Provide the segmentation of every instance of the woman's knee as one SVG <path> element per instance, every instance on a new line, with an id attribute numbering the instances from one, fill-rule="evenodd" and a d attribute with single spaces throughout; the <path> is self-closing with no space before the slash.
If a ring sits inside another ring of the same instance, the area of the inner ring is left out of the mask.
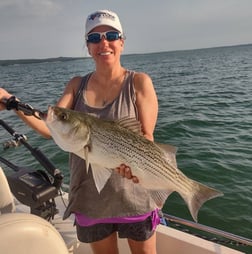
<path id="1" fill-rule="evenodd" d="M 154 232 L 154 234 L 148 239 L 144 241 L 137 241 L 130 239 L 128 239 L 129 246 L 132 254 L 156 254 L 156 232 Z"/>
<path id="2" fill-rule="evenodd" d="M 91 243 L 91 247 L 94 254 L 119 254 L 118 246 L 117 241 L 117 233 L 115 232 L 113 233 L 107 237 L 101 240 L 94 242 Z"/>

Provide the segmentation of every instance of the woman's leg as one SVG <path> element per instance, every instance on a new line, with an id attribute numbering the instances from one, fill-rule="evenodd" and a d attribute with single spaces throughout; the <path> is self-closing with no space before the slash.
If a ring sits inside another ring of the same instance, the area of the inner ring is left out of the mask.
<path id="1" fill-rule="evenodd" d="M 93 251 L 94 254 L 119 254 L 117 242 L 117 233 L 115 232 L 113 233 L 107 237 L 101 240 L 94 242 L 91 243 L 91 247 Z"/>
<path id="2" fill-rule="evenodd" d="M 131 251 L 132 254 L 156 254 L 156 231 L 150 238 L 144 241 L 137 241 L 130 239 L 128 239 L 128 241 Z"/>
<path id="3" fill-rule="evenodd" d="M 76 223 L 77 237 L 80 242 L 89 243 L 92 249 L 94 254 L 118 254 L 117 237 L 117 225 L 115 224 L 97 224 L 90 226 L 86 226 L 88 227 L 81 226 Z"/>

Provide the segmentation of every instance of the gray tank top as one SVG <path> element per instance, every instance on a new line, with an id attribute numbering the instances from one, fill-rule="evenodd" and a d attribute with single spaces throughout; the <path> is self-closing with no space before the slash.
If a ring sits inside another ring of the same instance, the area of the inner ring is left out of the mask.
<path id="1" fill-rule="evenodd" d="M 69 203 L 64 215 L 64 219 L 74 212 L 78 212 L 92 218 L 108 218 L 140 215 L 154 210 L 157 206 L 150 196 L 147 190 L 142 188 L 140 184 L 135 184 L 130 180 L 121 177 L 118 173 L 114 172 L 109 179 L 100 193 L 96 190 L 91 169 L 87 173 L 84 160 L 74 154 L 70 154 L 70 180 Z M 82 80 L 79 91 L 76 96 L 73 108 L 75 110 L 93 114 L 100 118 L 104 119 L 115 120 L 126 117 L 134 118 L 138 119 L 138 114 L 136 104 L 136 99 L 133 81 L 134 73 L 133 71 L 127 71 L 121 91 L 117 98 L 114 101 L 102 108 L 90 107 L 85 100 L 85 91 L 89 78 L 91 74 L 86 75 Z"/>

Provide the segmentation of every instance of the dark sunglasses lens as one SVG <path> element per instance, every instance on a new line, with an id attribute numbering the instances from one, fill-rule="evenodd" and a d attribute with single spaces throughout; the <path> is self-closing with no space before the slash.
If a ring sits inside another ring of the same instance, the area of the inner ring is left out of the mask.
<path id="1" fill-rule="evenodd" d="M 112 32 L 107 32 L 106 34 L 106 38 L 109 42 L 110 41 L 118 40 L 120 37 L 118 32 L 110 31 Z"/>
<path id="2" fill-rule="evenodd" d="M 87 42 L 94 43 L 99 43 L 101 41 L 101 37 L 99 33 L 91 33 L 93 34 L 89 34 L 87 38 Z"/>
<path id="3" fill-rule="evenodd" d="M 100 33 L 92 33 L 87 36 L 87 42 L 90 43 L 99 43 L 101 41 L 101 37 L 102 37 Z M 119 33 L 115 31 L 109 31 L 111 32 L 106 32 L 106 40 L 110 41 L 114 41 L 119 39 L 120 38 L 121 38 Z"/>

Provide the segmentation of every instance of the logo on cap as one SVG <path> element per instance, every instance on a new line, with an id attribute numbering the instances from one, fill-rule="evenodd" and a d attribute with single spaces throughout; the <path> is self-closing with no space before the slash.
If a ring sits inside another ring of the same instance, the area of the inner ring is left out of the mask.
<path id="1" fill-rule="evenodd" d="M 94 20 L 95 18 L 99 18 L 101 17 L 110 19 L 114 21 L 115 20 L 115 16 L 112 15 L 108 13 L 104 12 L 97 12 L 95 13 L 91 15 L 90 14 L 89 20 Z"/>

